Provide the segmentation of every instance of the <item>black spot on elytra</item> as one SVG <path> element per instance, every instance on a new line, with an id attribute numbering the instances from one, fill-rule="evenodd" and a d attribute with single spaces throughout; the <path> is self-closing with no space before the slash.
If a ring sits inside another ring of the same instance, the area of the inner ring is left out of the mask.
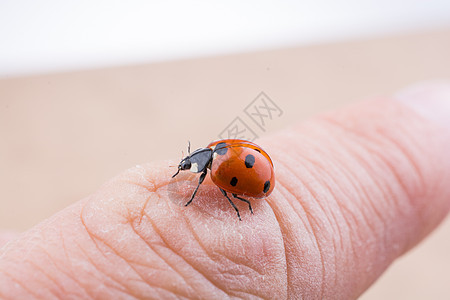
<path id="1" fill-rule="evenodd" d="M 228 149 L 225 142 L 220 142 L 222 143 L 218 143 L 215 148 L 214 152 L 218 154 L 219 155 L 223 155 L 227 153 Z"/>
<path id="2" fill-rule="evenodd" d="M 248 168 L 252 168 L 255 162 L 255 157 L 253 155 L 249 154 L 245 157 L 245 166 Z"/>
<path id="3" fill-rule="evenodd" d="M 238 181 L 239 180 L 235 177 L 233 177 L 230 182 L 230 183 L 232 186 L 236 186 L 236 185 Z"/>
<path id="4" fill-rule="evenodd" d="M 270 182 L 269 180 L 264 183 L 264 187 L 263 192 L 266 193 L 267 193 L 267 192 L 270 188 Z"/>

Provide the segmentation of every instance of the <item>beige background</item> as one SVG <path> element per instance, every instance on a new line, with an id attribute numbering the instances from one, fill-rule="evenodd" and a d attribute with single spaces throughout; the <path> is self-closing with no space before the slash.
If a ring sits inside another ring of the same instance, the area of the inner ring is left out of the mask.
<path id="1" fill-rule="evenodd" d="M 189 138 L 193 148 L 204 146 L 216 136 L 238 115 L 261 136 L 325 110 L 337 108 L 360 99 L 388 95 L 400 88 L 418 81 L 436 78 L 450 77 L 450 29 L 365 40 L 191 60 L 7 79 L 0 80 L 0 228 L 24 230 L 64 207 L 92 192 L 104 181 L 130 166 L 147 161 L 180 157 Z M 397 261 L 362 299 L 450 299 L 450 220 L 446 221 L 435 233 L 417 248 Z M 268 124 L 266 133 L 262 132 L 245 117 L 243 109 L 263 90 L 285 113 Z"/>

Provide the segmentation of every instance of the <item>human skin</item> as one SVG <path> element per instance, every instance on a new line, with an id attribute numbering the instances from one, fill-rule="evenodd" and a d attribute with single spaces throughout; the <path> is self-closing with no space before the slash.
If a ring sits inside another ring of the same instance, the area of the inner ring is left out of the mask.
<path id="1" fill-rule="evenodd" d="M 184 172 L 172 180 L 178 161 L 165 161 L 136 166 L 106 183 L 95 193 L 67 208 L 13 239 L 0 250 L 0 297 L 6 299 L 101 298 L 183 298 L 216 299 L 228 298 L 309 299 L 354 299 L 363 293 L 394 260 L 417 244 L 443 220 L 450 207 L 450 124 L 446 123 L 450 110 L 443 111 L 443 94 L 450 95 L 448 86 L 437 85 L 421 88 L 399 100 L 386 99 L 363 102 L 340 111 L 324 114 L 256 141 L 270 154 L 275 166 L 276 187 L 268 198 L 251 200 L 255 214 L 251 215 L 246 204 L 235 200 L 243 220 L 238 220 L 235 212 L 208 176 L 190 207 L 183 206 L 195 187 L 196 177 Z"/>

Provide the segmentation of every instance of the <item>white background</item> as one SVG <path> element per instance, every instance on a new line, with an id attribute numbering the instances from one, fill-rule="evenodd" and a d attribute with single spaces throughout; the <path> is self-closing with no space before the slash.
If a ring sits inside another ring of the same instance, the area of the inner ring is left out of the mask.
<path id="1" fill-rule="evenodd" d="M 256 1 L 229 1 L 151 1 L 135 0 L 131 1 L 93 0 L 88 1 L 22 0 L 0 0 L 0 78 L 27 74 L 166 60 L 275 48 L 410 31 L 424 30 L 450 25 L 450 0 L 376 0 L 363 1 L 352 0 Z"/>

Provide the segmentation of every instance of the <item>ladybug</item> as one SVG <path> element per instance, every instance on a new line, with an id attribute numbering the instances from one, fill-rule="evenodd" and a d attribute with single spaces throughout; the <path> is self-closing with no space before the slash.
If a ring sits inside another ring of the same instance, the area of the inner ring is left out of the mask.
<path id="1" fill-rule="evenodd" d="M 239 220 L 241 220 L 240 214 L 238 209 L 228 195 L 229 192 L 234 198 L 247 203 L 252 214 L 253 212 L 250 201 L 239 196 L 246 196 L 256 198 L 262 198 L 270 195 L 274 188 L 275 182 L 275 178 L 272 160 L 266 152 L 260 147 L 254 143 L 246 140 L 236 139 L 225 139 L 210 143 L 207 147 L 198 149 L 190 154 L 190 144 L 188 147 L 188 156 L 182 159 L 178 166 L 178 170 L 172 177 L 172 178 L 179 174 L 181 170 L 188 170 L 194 173 L 201 173 L 198 183 L 190 199 L 184 206 L 188 206 L 193 200 L 200 186 L 204 180 L 207 174 L 207 170 L 210 169 L 210 177 L 230 203 L 237 213 Z"/>

